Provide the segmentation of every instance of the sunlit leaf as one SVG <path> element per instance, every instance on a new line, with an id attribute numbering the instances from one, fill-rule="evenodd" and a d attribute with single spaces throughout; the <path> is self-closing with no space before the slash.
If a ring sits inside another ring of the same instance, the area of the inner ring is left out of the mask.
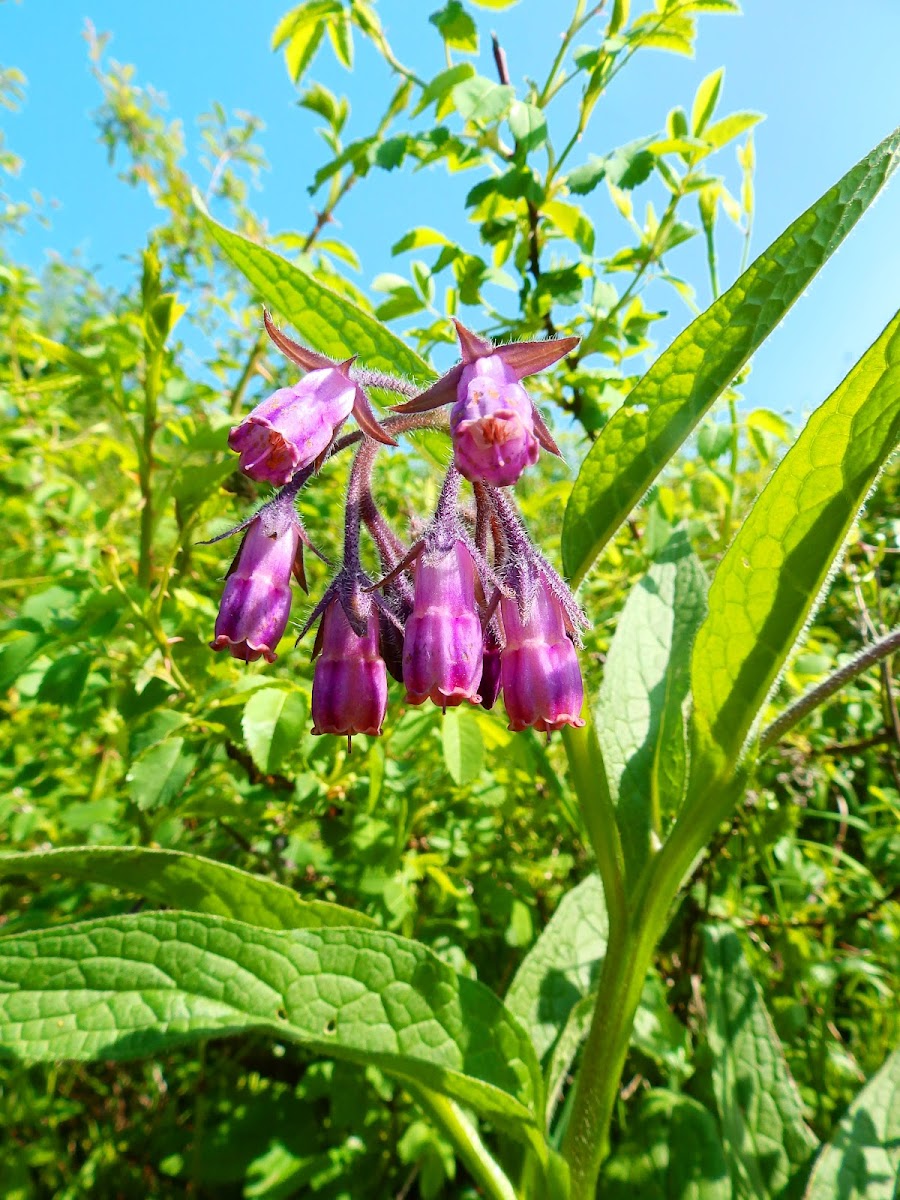
<path id="1" fill-rule="evenodd" d="M 709 614 L 697 635 L 692 666 L 693 718 L 699 772 L 722 769 L 737 758 L 759 710 L 825 586 L 832 565 L 865 498 L 900 439 L 900 313 L 831 395 L 814 413 L 761 494 L 717 570 L 709 595 Z"/>
<path id="2" fill-rule="evenodd" d="M 583 464 L 566 508 L 562 545 L 567 574 L 577 582 L 582 579 L 598 554 L 705 412 L 728 385 L 849 232 L 897 167 L 900 134 L 898 130 L 879 145 L 793 224 L 752 265 L 727 292 L 685 330 L 651 368 L 603 430 Z"/>
<path id="3" fill-rule="evenodd" d="M 388 1074 L 433 1088 L 489 1116 L 497 1125 L 523 1137 L 534 1123 L 543 1086 L 533 1051 L 523 1030 L 488 988 L 460 976 L 422 945 L 378 930 L 340 929 L 274 931 L 222 918 L 186 913 L 147 913 L 105 919 L 4 938 L 0 960 L 0 1048 L 21 1061 L 127 1059 L 149 1056 L 202 1037 L 253 1032 L 298 1043 L 317 1053 L 379 1067 Z"/>

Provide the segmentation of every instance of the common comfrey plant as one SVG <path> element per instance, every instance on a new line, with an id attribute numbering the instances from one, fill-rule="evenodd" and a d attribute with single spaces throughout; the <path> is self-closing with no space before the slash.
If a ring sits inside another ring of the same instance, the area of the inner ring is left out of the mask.
<path id="1" fill-rule="evenodd" d="M 900 312 L 808 421 L 707 573 L 683 526 L 671 526 L 622 605 L 601 678 L 581 679 L 576 644 L 585 619 L 571 594 L 671 460 L 881 190 L 900 162 L 900 131 L 895 131 L 812 205 L 655 361 L 599 432 L 580 467 L 564 509 L 561 577 L 531 543 L 509 489 L 551 440 L 521 381 L 567 354 L 566 339 L 496 345 L 460 327 L 461 363 L 442 378 L 372 315 L 266 248 L 202 217 L 215 243 L 316 350 L 304 349 L 267 321 L 271 340 L 306 373 L 238 423 L 229 440 L 247 474 L 281 490 L 240 526 L 242 540 L 225 585 L 212 645 L 244 661 L 273 658 L 289 621 L 292 576 L 302 582 L 307 537 L 294 500 L 336 454 L 356 448 L 347 491 L 342 563 L 306 625 L 318 623 L 312 713 L 315 733 L 376 735 L 385 727 L 389 674 L 403 683 L 408 704 L 491 706 L 502 691 L 512 730 L 560 731 L 571 820 L 592 871 L 570 889 L 499 995 L 478 978 L 473 965 L 312 891 L 299 874 L 293 886 L 212 859 L 155 845 L 145 822 L 134 845 L 73 847 L 3 856 L 5 874 L 102 880 L 157 906 L 0 937 L 0 1048 L 21 1062 L 139 1058 L 215 1037 L 250 1035 L 368 1068 L 412 1099 L 483 1196 L 496 1200 L 591 1200 L 602 1191 L 722 1200 L 869 1197 L 873 1180 L 896 1193 L 896 1092 L 900 1082 L 900 1050 L 887 1056 L 824 1146 L 809 1117 L 727 909 L 685 916 L 699 906 L 694 872 L 725 840 L 759 759 L 818 704 L 900 646 L 900 630 L 884 634 L 780 713 L 777 686 L 865 501 L 900 442 Z M 409 545 L 380 510 L 372 468 L 382 447 L 429 423 L 450 432 L 454 456 L 434 511 Z M 703 1048 L 689 1063 L 685 1028 L 669 1075 L 644 1067 L 662 1022 L 674 1023 L 656 957 L 674 919 L 691 931 L 692 1034 Z M 181 733 L 192 723 L 206 736 L 217 720 L 219 697 L 211 692 L 187 714 L 166 710 L 140 733 L 154 742 L 153 777 L 177 792 Z M 310 1159 L 273 1143 L 269 1192 L 307 1187 Z M 633 1126 L 618 1122 L 625 1064 L 634 1046 L 642 1065 L 624 1090 L 647 1092 Z M 153 594 L 137 598 L 116 576 L 123 611 L 153 621 Z M 403 395 L 394 412 L 378 420 L 366 395 L 374 387 Z M 158 374 L 147 370 L 146 431 L 151 448 Z M 156 658 L 187 650 L 155 623 Z M 360 538 L 371 537 L 379 560 L 378 578 L 362 566 Z M 320 1178 L 352 1192 L 330 1166 Z M 157 299 L 145 325 L 160 328 Z M 184 698 L 191 683 L 171 673 Z M 148 334 L 147 356 L 162 351 Z"/>
<path id="2" fill-rule="evenodd" d="M 247 476 L 280 485 L 282 489 L 239 529 L 244 536 L 226 581 L 212 647 L 249 662 L 264 656 L 270 663 L 289 620 L 291 575 L 305 587 L 302 548 L 311 544 L 293 506 L 297 495 L 333 453 L 356 446 L 347 495 L 342 564 L 300 632 L 300 638 L 319 622 L 314 651 L 316 660 L 312 699 L 313 733 L 345 735 L 380 735 L 386 710 L 388 672 L 404 684 L 409 704 L 435 703 L 444 710 L 467 702 L 491 708 L 502 690 L 512 730 L 553 731 L 582 724 L 583 685 L 576 650 L 586 619 L 564 581 L 533 545 L 512 501 L 505 492 L 537 458 L 540 446 L 557 455 L 560 451 L 520 380 L 557 362 L 577 346 L 577 337 L 496 345 L 455 321 L 462 361 L 426 390 L 396 406 L 396 414 L 378 422 L 366 394 L 367 385 L 408 395 L 410 384 L 386 374 L 353 369 L 353 359 L 337 364 L 287 338 L 265 313 L 265 327 L 277 348 L 308 373 L 293 387 L 277 389 L 232 430 L 227 441 Z M 395 435 L 441 420 L 436 414 L 449 403 L 454 462 L 448 469 L 435 513 L 422 534 L 408 548 L 384 520 L 373 491 L 373 464 L 380 445 L 396 446 Z M 359 559 L 362 527 L 372 536 L 385 575 L 373 582 Z M 474 516 L 460 505 L 461 476 L 473 484 Z M 352 411 L 361 432 L 339 437 Z"/>

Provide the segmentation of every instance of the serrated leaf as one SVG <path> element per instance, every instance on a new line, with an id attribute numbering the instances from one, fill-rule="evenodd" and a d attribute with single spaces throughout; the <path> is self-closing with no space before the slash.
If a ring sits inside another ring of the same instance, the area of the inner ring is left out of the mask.
<path id="1" fill-rule="evenodd" d="M 839 1124 L 836 1134 L 822 1150 L 814 1165 L 805 1194 L 805 1200 L 892 1200 L 900 1193 L 900 1049 L 896 1049 L 860 1092 Z"/>
<path id="2" fill-rule="evenodd" d="M 423 383 L 434 380 L 434 372 L 419 356 L 371 315 L 273 252 L 221 226 L 208 215 L 200 197 L 195 192 L 194 199 L 209 232 L 228 258 L 244 275 L 263 301 L 283 315 L 292 325 L 302 339 L 319 352 L 340 360 L 357 353 L 367 366 L 410 377 Z"/>
<path id="3" fill-rule="evenodd" d="M 81 695 L 93 662 L 93 655 L 86 652 L 74 652 L 55 659 L 44 675 L 37 693 L 37 700 L 68 706 L 76 704 Z"/>
<path id="4" fill-rule="evenodd" d="M 764 119 L 762 114 L 751 112 L 737 112 L 723 118 L 707 126 L 703 133 L 703 140 L 718 149 L 732 141 Z"/>
<path id="5" fill-rule="evenodd" d="M 476 778 L 481 772 L 483 761 L 483 740 L 477 720 L 473 713 L 459 706 L 448 710 L 444 715 L 441 728 L 444 759 L 447 769 L 457 786 L 464 786 Z"/>
<path id="6" fill-rule="evenodd" d="M 521 1022 L 529 1034 L 540 1060 L 547 1058 L 576 1004 L 592 993 L 606 948 L 608 935 L 608 920 L 602 885 L 597 875 L 591 875 L 566 894 L 535 944 L 528 953 L 514 976 L 506 996 L 506 1006 Z"/>
<path id="7" fill-rule="evenodd" d="M 173 737 L 156 745 L 134 761 L 126 777 L 131 800 L 143 811 L 148 811 L 168 804 L 178 798 L 194 767 L 196 760 L 194 756 L 185 752 L 183 737 Z"/>
<path id="8" fill-rule="evenodd" d="M 743 956 L 737 934 L 725 927 L 704 928 L 705 998 L 714 1087 L 726 1157 L 736 1194 L 753 1196 L 759 1200 L 776 1200 L 806 1169 L 819 1142 L 804 1121 L 799 1093 L 784 1058 L 783 1050 L 756 983 Z"/>
<path id="9" fill-rule="evenodd" d="M 723 1151 L 714 1119 L 708 1110 L 690 1097 L 659 1089 L 644 1093 L 637 1118 L 626 1139 L 604 1165 L 601 1178 L 601 1193 L 606 1200 L 731 1200 L 731 1187 Z"/>
<path id="10" fill-rule="evenodd" d="M 559 201 L 548 201 L 543 206 L 541 212 L 558 229 L 586 254 L 591 254 L 594 248 L 595 232 L 592 222 L 583 209 L 577 206 Z"/>
<path id="11" fill-rule="evenodd" d="M 24 876 L 46 880 L 57 876 L 110 886 L 157 904 L 205 914 L 228 917 L 269 929 L 289 929 L 330 926 L 372 926 L 372 920 L 364 914 L 319 899 L 305 900 L 282 884 L 203 857 L 177 851 L 136 847 L 90 847 L 61 848 L 52 851 L 0 855 L 0 877 Z"/>
<path id="12" fill-rule="evenodd" d="M 695 138 L 701 136 L 714 112 L 721 89 L 724 75 L 724 67 L 710 73 L 703 79 L 698 87 L 692 106 L 690 129 Z"/>
<path id="13" fill-rule="evenodd" d="M 332 1057 L 375 1066 L 392 1076 L 437 1090 L 490 1117 L 493 1123 L 520 1137 L 532 1136 L 543 1089 L 538 1066 L 525 1032 L 488 988 L 456 973 L 421 944 L 385 932 L 355 929 L 273 931 L 223 918 L 181 913 L 140 914 L 114 917 L 3 939 L 0 960 L 0 1047 L 20 1061 L 129 1059 L 152 1055 L 197 1038 L 253 1032 L 296 1043 Z"/>
<path id="14" fill-rule="evenodd" d="M 242 716 L 242 727 L 246 743 L 254 763 L 263 774 L 270 775 L 278 772 L 283 762 L 295 749 L 303 733 L 308 716 L 307 704 L 303 692 L 269 687 L 255 692 L 248 700 Z"/>
<path id="15" fill-rule="evenodd" d="M 692 664 L 693 730 L 700 771 L 721 771 L 735 762 L 766 697 L 824 587 L 832 565 L 873 483 L 900 440 L 900 313 L 831 395 L 815 412 L 770 479 L 718 567 L 709 595 L 709 613 L 697 636 Z"/>
<path id="16" fill-rule="evenodd" d="M 496 122 L 506 116 L 515 97 L 515 90 L 510 86 L 496 84 L 482 76 L 477 75 L 456 85 L 452 93 L 455 106 L 461 117 L 467 121 Z"/>
<path id="17" fill-rule="evenodd" d="M 437 75 L 426 85 L 411 116 L 417 116 L 432 103 L 436 103 L 440 109 L 440 103 L 452 90 L 456 85 L 475 76 L 475 68 L 469 63 L 461 63 L 448 68 Z"/>
<path id="18" fill-rule="evenodd" d="M 508 120 L 511 132 L 519 147 L 528 152 L 538 148 L 547 140 L 547 125 L 546 118 L 542 110 L 534 105 L 514 99 L 510 108 Z"/>
<path id="19" fill-rule="evenodd" d="M 683 793 L 685 770 L 685 734 L 682 710 L 688 692 L 691 646 L 706 609 L 706 583 L 704 572 L 684 533 L 676 533 L 628 596 L 612 640 L 593 716 L 622 839 L 627 871 L 637 875 L 648 856 L 652 828 L 659 830 L 661 815 L 677 810 Z"/>
<path id="20" fill-rule="evenodd" d="M 580 582 L 600 551 L 707 410 L 775 326 L 849 232 L 897 167 L 900 129 L 888 137 L 785 231 L 714 304 L 692 323 L 657 360 L 602 431 L 581 468 L 566 509 L 561 547 L 568 576 Z"/>
<path id="21" fill-rule="evenodd" d="M 466 10 L 460 0 L 447 0 L 444 8 L 434 13 L 428 18 L 430 23 L 438 29 L 446 45 L 451 48 L 471 53 L 478 53 L 478 34 L 476 25 L 471 15 Z"/>

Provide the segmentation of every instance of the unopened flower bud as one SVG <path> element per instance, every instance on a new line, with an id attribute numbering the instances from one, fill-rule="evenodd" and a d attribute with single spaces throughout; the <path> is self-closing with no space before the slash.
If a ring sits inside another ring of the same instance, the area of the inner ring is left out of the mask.
<path id="1" fill-rule="evenodd" d="M 471 554 L 461 540 L 455 540 L 448 551 L 429 549 L 418 558 L 414 566 L 415 588 L 414 606 L 404 629 L 403 677 L 409 703 L 420 704 L 429 699 L 443 708 L 457 706 L 463 701 L 480 703 L 478 687 L 482 671 L 483 636 L 475 598 L 475 566 Z"/>
<path id="2" fill-rule="evenodd" d="M 378 613 L 373 604 L 368 614 L 363 635 L 357 634 L 351 626 L 340 600 L 335 597 L 324 610 L 319 638 L 321 652 L 316 661 L 312 697 L 313 734 L 364 735 L 379 736 L 387 705 L 387 679 L 385 663 L 380 654 Z"/>
<path id="3" fill-rule="evenodd" d="M 583 684 L 575 646 L 567 634 L 565 609 L 543 576 L 539 575 L 534 581 L 534 590 L 523 614 L 516 599 L 500 598 L 505 641 L 501 657 L 501 681 L 510 730 L 519 731 L 531 726 L 542 733 L 557 730 L 566 725 L 582 727 Z"/>
<path id="4" fill-rule="evenodd" d="M 272 506 L 263 510 L 249 525 L 226 581 L 215 626 L 215 637 L 210 646 L 217 651 L 227 648 L 233 657 L 249 662 L 264 656 L 269 663 L 276 659 L 275 648 L 283 635 L 289 618 L 291 602 L 290 577 L 298 568 L 301 527 L 293 511 L 285 506 Z"/>
<path id="5" fill-rule="evenodd" d="M 501 657 L 502 653 L 500 643 L 495 631 L 496 617 L 485 630 L 482 663 L 482 673 L 480 687 L 482 707 L 488 710 L 492 709 L 501 691 Z"/>

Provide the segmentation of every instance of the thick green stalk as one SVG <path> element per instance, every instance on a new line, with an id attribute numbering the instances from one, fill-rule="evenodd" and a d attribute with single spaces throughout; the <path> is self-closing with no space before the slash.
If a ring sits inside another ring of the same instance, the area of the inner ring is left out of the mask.
<path id="1" fill-rule="evenodd" d="M 476 1129 L 454 1101 L 430 1089 L 411 1084 L 405 1084 L 415 1101 L 449 1139 L 482 1192 L 492 1200 L 517 1200 L 512 1184 L 485 1147 Z"/>
<path id="2" fill-rule="evenodd" d="M 143 503 L 141 511 L 138 574 L 138 584 L 148 590 L 152 579 L 152 559 L 155 512 L 153 488 L 154 440 L 157 429 L 157 400 L 161 369 L 161 357 L 158 351 L 146 349 L 146 375 L 144 387 L 144 401 L 142 431 L 139 448 L 139 483 Z"/>

